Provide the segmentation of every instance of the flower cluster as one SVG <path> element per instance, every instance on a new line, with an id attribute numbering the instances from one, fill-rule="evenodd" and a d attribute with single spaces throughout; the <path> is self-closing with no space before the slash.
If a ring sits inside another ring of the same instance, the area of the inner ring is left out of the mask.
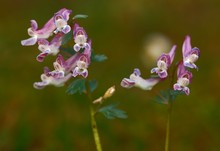
<path id="1" fill-rule="evenodd" d="M 167 78 L 168 76 L 168 70 L 173 62 L 176 51 L 176 45 L 174 45 L 168 54 L 163 53 L 158 59 L 157 62 L 157 67 L 153 68 L 150 73 L 156 73 L 158 77 L 151 78 L 147 79 L 144 79 L 140 76 L 141 74 L 139 69 L 134 69 L 134 72 L 131 74 L 129 80 L 128 78 L 124 78 L 121 82 L 121 86 L 126 88 L 130 88 L 134 86 L 138 87 L 144 90 L 151 90 L 153 86 L 154 86 L 160 81 Z M 182 91 L 187 95 L 191 94 L 190 93 L 190 89 L 188 87 L 192 80 L 192 73 L 187 69 L 190 68 L 194 68 L 198 70 L 198 68 L 195 64 L 195 63 L 198 59 L 200 55 L 200 51 L 197 47 L 192 48 L 191 45 L 191 41 L 190 36 L 186 36 L 182 47 L 182 51 L 183 59 L 178 63 L 177 76 L 177 83 L 174 84 L 173 87 L 174 90 Z"/>
<path id="2" fill-rule="evenodd" d="M 22 46 L 29 46 L 33 45 L 38 44 L 38 48 L 41 53 L 36 57 L 36 61 L 43 62 L 46 56 L 51 55 L 57 55 L 56 61 L 53 63 L 54 69 L 52 71 L 47 67 L 44 68 L 44 72 L 41 76 L 41 82 L 35 82 L 33 86 L 37 89 L 41 89 L 48 85 L 63 86 L 71 77 L 75 77 L 79 75 L 85 78 L 88 76 L 88 66 L 90 65 L 91 51 L 91 40 L 89 40 L 85 30 L 76 23 L 75 22 L 73 26 L 73 30 L 69 24 L 68 26 L 68 21 L 72 12 L 72 10 L 64 8 L 55 13 L 54 16 L 40 29 L 38 29 L 38 25 L 35 20 L 31 20 L 31 26 L 28 30 L 28 33 L 31 38 L 21 41 Z M 73 35 L 73 40 L 75 43 L 73 47 L 73 55 L 66 59 L 60 54 L 60 49 L 64 36 L 68 33 Z M 48 41 L 48 37 L 52 37 L 50 42 Z M 72 34 L 71 31 L 72 30 Z"/>

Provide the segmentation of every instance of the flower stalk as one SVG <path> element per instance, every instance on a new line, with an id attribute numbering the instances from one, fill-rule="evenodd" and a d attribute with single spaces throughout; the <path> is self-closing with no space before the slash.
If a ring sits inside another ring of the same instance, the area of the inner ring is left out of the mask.
<path id="1" fill-rule="evenodd" d="M 96 150 L 98 151 L 102 151 L 102 149 L 100 137 L 98 131 L 97 123 L 96 122 L 95 117 L 95 113 L 96 113 L 93 107 L 92 101 L 93 101 L 92 99 L 91 92 L 88 80 L 86 82 L 86 94 L 90 103 L 90 110 L 91 122 L 92 130 L 93 134 L 96 147 Z"/>

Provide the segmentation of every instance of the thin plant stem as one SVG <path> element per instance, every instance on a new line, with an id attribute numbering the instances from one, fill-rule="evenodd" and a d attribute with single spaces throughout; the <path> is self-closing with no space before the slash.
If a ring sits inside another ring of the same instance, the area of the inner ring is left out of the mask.
<path id="1" fill-rule="evenodd" d="M 174 101 L 172 98 L 171 94 L 169 94 L 168 103 L 168 113 L 167 118 L 166 131 L 165 146 L 165 151 L 170 151 L 170 134 L 171 132 L 170 133 L 171 127 L 170 129 L 171 121 L 171 117 L 173 105 L 173 101 Z M 173 89 L 174 80 L 175 76 L 174 75 L 177 69 L 180 62 L 178 62 L 174 68 L 170 76 L 169 75 L 170 85 L 170 89 Z"/>
<path id="2" fill-rule="evenodd" d="M 89 101 L 90 103 L 90 110 L 91 122 L 92 130 L 93 134 L 96 147 L 97 151 L 102 151 L 102 148 L 100 139 L 98 131 L 97 124 L 95 118 L 95 111 L 92 105 L 93 105 L 92 103 L 93 99 L 92 101 L 91 91 L 89 85 L 89 84 L 86 80 L 86 88 L 87 94 L 86 92 Z"/>
<path id="3" fill-rule="evenodd" d="M 170 103 L 167 105 L 169 105 L 168 110 L 167 122 L 166 127 L 166 132 L 165 147 L 165 151 L 170 151 L 170 128 L 171 116 L 173 104 L 173 101 L 172 100 L 168 102 Z"/>
<path id="4" fill-rule="evenodd" d="M 96 121 L 94 116 L 95 114 L 94 110 L 92 106 L 90 106 L 90 110 L 91 120 L 92 129 L 93 133 L 96 146 L 97 151 L 102 151 L 101 143 L 99 135 L 97 126 Z"/>

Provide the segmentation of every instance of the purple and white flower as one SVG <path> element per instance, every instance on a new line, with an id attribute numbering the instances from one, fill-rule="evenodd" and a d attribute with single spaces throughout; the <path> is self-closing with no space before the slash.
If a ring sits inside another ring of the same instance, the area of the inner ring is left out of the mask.
<path id="1" fill-rule="evenodd" d="M 34 20 L 29 21 L 31 22 L 31 26 L 32 27 L 28 28 L 28 35 L 32 37 L 21 41 L 21 44 L 24 46 L 28 46 L 36 44 L 39 39 L 46 39 L 52 35 L 55 29 L 62 27 L 64 26 L 59 25 L 54 23 L 54 16 L 42 27 L 44 28 L 38 29 L 38 25 L 36 21 Z M 68 19 L 69 16 L 68 16 L 66 12 L 67 12 L 71 11 L 64 8 L 60 10 L 55 14 L 56 17 L 56 14 L 63 14 L 63 13 L 67 16 L 64 16 Z"/>
<path id="2" fill-rule="evenodd" d="M 81 27 L 76 23 L 75 23 L 73 32 L 73 36 L 75 44 L 73 47 L 73 48 L 77 53 L 81 48 L 90 49 L 90 46 L 87 42 L 88 37 L 84 29 Z"/>
<path id="3" fill-rule="evenodd" d="M 191 45 L 191 41 L 190 36 L 186 36 L 186 37 L 183 44 L 182 49 L 183 56 L 184 66 L 191 68 L 194 68 L 198 70 L 198 67 L 194 64 L 198 59 L 200 55 L 200 50 L 196 47 L 192 48 Z"/>
<path id="4" fill-rule="evenodd" d="M 137 87 L 142 89 L 145 90 L 151 90 L 153 87 L 154 86 L 160 81 L 160 78 L 154 78 L 144 79 L 141 77 L 141 73 L 139 69 L 135 68 L 133 73 L 131 74 L 129 78 L 124 78 L 121 82 L 121 86 L 125 88 Z"/>
<path id="5" fill-rule="evenodd" d="M 176 85 L 175 83 L 173 87 L 174 89 L 175 90 L 184 91 L 186 95 L 189 95 L 190 93 L 190 88 L 189 90 L 188 85 L 191 83 L 192 79 L 192 73 L 190 71 L 186 70 L 185 66 L 184 66 L 183 62 L 181 62 L 178 67 L 177 74 L 178 79 Z"/>
<path id="6" fill-rule="evenodd" d="M 66 34 L 71 31 L 71 27 L 68 24 L 69 16 L 72 12 L 72 10 L 70 10 L 63 8 L 62 11 L 59 12 L 54 15 L 54 21 L 56 28 L 57 29 L 53 32 L 56 34 L 59 32 L 64 32 L 62 33 Z"/>
<path id="7" fill-rule="evenodd" d="M 77 60 L 79 60 L 82 55 L 81 53 L 77 53 L 65 61 L 62 56 L 63 55 L 58 55 L 57 59 L 56 60 L 53 65 L 54 65 L 54 69 L 55 70 L 51 71 L 46 67 L 45 66 L 44 72 L 41 76 L 41 82 L 36 82 L 34 83 L 34 87 L 37 89 L 42 89 L 46 86 L 49 85 L 53 85 L 59 87 L 64 85 L 66 81 L 67 81 L 72 77 L 72 73 L 71 72 L 77 65 Z"/>
<path id="8" fill-rule="evenodd" d="M 38 49 L 42 52 L 36 57 L 37 61 L 42 62 L 43 62 L 45 57 L 49 55 L 57 55 L 59 53 L 59 49 L 62 43 L 62 38 L 64 34 L 62 33 L 58 33 L 60 34 L 55 35 L 51 42 L 46 41 L 48 40 L 42 39 L 38 40 L 38 46 L 39 44 Z"/>
<path id="9" fill-rule="evenodd" d="M 160 78 L 162 78 L 162 79 L 167 77 L 168 75 L 167 71 L 168 69 L 172 63 L 174 59 L 176 49 L 176 45 L 174 45 L 168 54 L 164 54 L 164 53 L 158 58 L 157 63 L 157 67 L 153 68 L 151 71 L 151 73 L 157 73 Z"/>
<path id="10" fill-rule="evenodd" d="M 91 51 L 91 40 L 88 42 L 89 46 L 90 47 L 86 47 L 83 53 L 82 54 L 82 55 L 77 62 L 77 65 L 73 71 L 72 76 L 75 77 L 78 75 L 80 75 L 84 77 L 85 79 L 88 75 L 88 69 L 87 69 L 90 63 Z"/>

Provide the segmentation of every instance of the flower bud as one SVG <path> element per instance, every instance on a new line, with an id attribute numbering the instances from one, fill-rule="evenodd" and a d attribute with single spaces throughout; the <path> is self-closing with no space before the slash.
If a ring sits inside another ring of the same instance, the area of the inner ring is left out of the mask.
<path id="1" fill-rule="evenodd" d="M 106 99 L 110 97 L 114 94 L 115 90 L 115 86 L 113 86 L 109 88 L 105 93 L 103 97 L 103 99 Z"/>

